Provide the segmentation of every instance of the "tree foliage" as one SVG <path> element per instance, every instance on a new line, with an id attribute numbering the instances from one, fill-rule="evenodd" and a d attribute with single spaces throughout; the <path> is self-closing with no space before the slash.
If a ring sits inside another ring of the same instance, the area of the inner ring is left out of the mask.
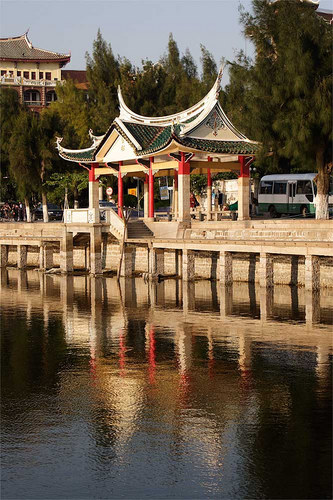
<path id="1" fill-rule="evenodd" d="M 89 94 L 89 108 L 92 127 L 96 133 L 104 133 L 118 113 L 117 94 L 117 87 L 120 82 L 120 66 L 119 61 L 114 55 L 110 44 L 104 40 L 99 29 L 96 37 L 93 43 L 92 57 L 86 52 L 87 77 L 89 85 L 88 96 Z"/>
<path id="2" fill-rule="evenodd" d="M 19 95 L 14 89 L 8 88 L 0 88 L 0 166 L 1 164 L 0 173 L 0 199 L 7 199 L 15 198 L 15 191 L 16 185 L 12 175 L 10 178 L 9 146 L 11 135 L 16 118 L 22 108 L 22 107 L 19 101 Z"/>
<path id="3" fill-rule="evenodd" d="M 332 27 L 319 17 L 314 8 L 305 2 L 294 0 L 271 3 L 264 0 L 253 0 L 253 14 L 241 10 L 241 21 L 245 34 L 254 44 L 256 52 L 255 61 L 250 61 L 241 53 L 231 66 L 230 75 L 230 84 L 227 89 L 227 106 L 230 118 L 250 136 L 262 142 L 265 156 L 270 151 L 274 152 L 273 160 L 263 160 L 274 171 L 298 170 L 318 171 L 317 182 L 318 191 L 316 217 L 328 218 L 327 206 L 329 178 L 332 162 Z M 323 196 L 326 200 L 324 204 L 319 201 Z"/>

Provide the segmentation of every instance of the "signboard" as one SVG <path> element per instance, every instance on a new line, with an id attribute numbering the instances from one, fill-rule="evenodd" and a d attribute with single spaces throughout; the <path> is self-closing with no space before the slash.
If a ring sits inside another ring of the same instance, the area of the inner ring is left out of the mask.
<path id="1" fill-rule="evenodd" d="M 160 187 L 160 199 L 163 200 L 168 200 L 169 198 L 169 191 L 168 186 L 164 186 Z"/>
<path id="2" fill-rule="evenodd" d="M 168 177 L 164 176 L 166 177 L 160 177 L 159 179 L 160 197 L 161 200 L 169 200 L 168 178 Z"/>
<path id="3" fill-rule="evenodd" d="M 137 196 L 137 188 L 131 188 L 129 189 L 128 190 L 128 194 L 131 195 L 138 197 Z"/>
<path id="4" fill-rule="evenodd" d="M 109 196 L 111 196 L 113 194 L 113 190 L 112 187 L 108 187 L 106 190 L 106 194 Z"/>

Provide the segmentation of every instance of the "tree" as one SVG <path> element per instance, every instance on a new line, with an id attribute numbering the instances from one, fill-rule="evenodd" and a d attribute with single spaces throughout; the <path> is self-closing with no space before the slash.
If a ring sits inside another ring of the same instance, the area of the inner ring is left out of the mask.
<path id="1" fill-rule="evenodd" d="M 34 135 L 35 125 L 37 118 L 34 114 L 26 110 L 21 110 L 14 123 L 9 143 L 8 151 L 10 168 L 10 172 L 16 183 L 19 196 L 23 198 L 26 206 L 27 221 L 31 223 L 30 204 L 31 196 L 40 189 L 40 179 L 36 165 L 36 153 L 34 149 L 35 139 Z"/>
<path id="2" fill-rule="evenodd" d="M 1 164 L 0 175 L 1 194 L 0 198 L 10 199 L 11 197 L 15 197 L 15 185 L 9 177 L 10 172 L 9 151 L 9 147 L 11 135 L 15 121 L 22 108 L 22 107 L 19 101 L 19 95 L 14 89 L 8 88 L 1 88 L 0 91 L 0 160 Z"/>
<path id="3" fill-rule="evenodd" d="M 262 142 L 264 154 L 273 150 L 276 169 L 285 168 L 288 160 L 288 168 L 312 170 L 317 170 L 316 218 L 328 219 L 328 198 L 329 178 L 332 166 L 332 27 L 317 15 L 312 5 L 294 0 L 270 3 L 265 0 L 253 0 L 253 14 L 241 11 L 241 20 L 245 35 L 253 41 L 256 51 L 254 63 L 239 58 L 231 72 L 231 81 L 229 91 L 229 105 L 231 104 L 230 91 L 232 83 L 236 80 L 244 92 L 239 94 L 240 101 L 244 107 L 244 120 L 251 132 L 251 136 Z"/>
<path id="4" fill-rule="evenodd" d="M 40 191 L 42 199 L 43 211 L 43 218 L 44 222 L 48 222 L 47 195 L 47 186 L 46 181 L 53 170 L 59 170 L 63 162 L 59 156 L 55 147 L 56 137 L 60 135 L 63 127 L 59 114 L 50 109 L 45 109 L 40 114 L 36 122 L 35 133 L 35 155 L 37 164 L 36 167 L 38 171 L 40 179 Z"/>
<path id="5" fill-rule="evenodd" d="M 217 66 L 212 54 L 208 51 L 204 45 L 200 44 L 201 52 L 202 74 L 202 83 L 204 87 L 206 93 L 211 89 L 217 77 Z"/>
<path id="6" fill-rule="evenodd" d="M 23 109 L 17 117 L 14 123 L 9 144 L 9 152 L 10 170 L 16 182 L 18 189 L 18 193 L 24 198 L 28 215 L 29 211 L 29 200 L 34 193 L 41 195 L 43 207 L 43 218 L 44 222 L 48 222 L 47 198 L 47 186 L 46 182 L 50 173 L 54 170 L 60 170 L 63 162 L 58 155 L 55 146 L 55 139 L 62 129 L 62 124 L 59 115 L 51 110 L 45 109 L 38 115 L 27 110 Z"/>
<path id="7" fill-rule="evenodd" d="M 65 193 L 69 191 L 70 198 L 73 198 L 74 208 L 78 206 L 78 201 L 79 195 L 82 191 L 88 187 L 88 176 L 86 171 L 81 171 L 83 170 L 80 166 L 80 171 L 74 164 L 73 170 L 62 172 L 63 173 L 56 172 L 50 175 L 49 179 L 46 182 L 47 188 L 53 193 L 49 197 L 52 202 L 59 204 L 63 202 Z"/>
<path id="8" fill-rule="evenodd" d="M 68 78 L 62 85 L 58 84 L 57 89 L 57 101 L 53 102 L 49 108 L 54 112 L 57 112 L 63 124 L 64 134 L 70 135 L 70 142 L 72 148 L 90 147 L 89 134 L 90 124 L 88 102 L 87 97 L 85 92 L 77 88 L 72 80 Z"/>
<path id="9" fill-rule="evenodd" d="M 88 91 L 91 125 L 95 133 L 105 133 L 111 123 L 118 114 L 118 110 L 117 87 L 120 82 L 120 77 L 119 62 L 113 54 L 111 45 L 105 42 L 99 29 L 96 38 L 93 43 L 93 48 L 92 57 L 86 52 L 87 76 L 89 87 Z"/>

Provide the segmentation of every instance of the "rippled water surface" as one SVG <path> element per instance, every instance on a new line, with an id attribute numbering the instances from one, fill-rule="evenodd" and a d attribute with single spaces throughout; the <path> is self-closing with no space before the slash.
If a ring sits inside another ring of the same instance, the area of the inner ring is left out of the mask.
<path id="1" fill-rule="evenodd" d="M 122 280 L 120 288 L 114 278 L 47 276 L 35 271 L 22 272 L 10 270 L 1 273 L 1 328 L 2 416 L 1 427 L 2 499 L 207 498 L 331 498 L 332 438 L 332 291 L 324 290 L 315 295 L 302 289 L 283 287 L 265 290 L 246 284 L 235 284 L 230 288 L 220 288 L 219 284 L 203 281 L 186 285 L 174 279 L 159 283 L 146 283 L 141 279 Z"/>

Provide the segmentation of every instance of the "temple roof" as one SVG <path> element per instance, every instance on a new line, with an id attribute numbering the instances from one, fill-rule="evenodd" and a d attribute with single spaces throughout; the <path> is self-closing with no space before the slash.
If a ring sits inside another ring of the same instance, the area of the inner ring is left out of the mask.
<path id="1" fill-rule="evenodd" d="M 149 125 L 160 125 L 165 126 L 177 123 L 190 123 L 194 118 L 198 118 L 206 109 L 214 106 L 218 99 L 223 70 L 222 66 L 217 78 L 211 90 L 203 99 L 193 106 L 185 110 L 172 115 L 169 115 L 161 117 L 151 117 L 140 115 L 130 110 L 125 103 L 120 89 L 122 88 L 118 87 L 118 98 L 120 106 L 120 120 Z"/>
<path id="2" fill-rule="evenodd" d="M 221 69 L 214 85 L 209 93 L 198 103 L 184 111 L 175 114 L 162 117 L 149 117 L 140 115 L 131 111 L 126 105 L 119 88 L 118 93 L 120 108 L 120 116 L 115 119 L 104 136 L 95 137 L 92 146 L 85 150 L 71 150 L 63 148 L 58 144 L 60 155 L 65 159 L 78 162 L 117 163 L 121 161 L 130 161 L 155 155 L 167 155 L 172 152 L 183 151 L 217 156 L 234 155 L 255 155 L 261 144 L 250 140 L 234 127 L 224 112 L 218 100 L 222 73 Z"/>
<path id="3" fill-rule="evenodd" d="M 57 148 L 59 152 L 59 156 L 65 160 L 74 162 L 79 163 L 85 163 L 85 162 L 89 163 L 94 162 L 96 150 L 100 142 L 104 136 L 97 137 L 93 135 L 90 129 L 89 135 L 93 142 L 92 146 L 88 148 L 78 150 L 68 149 L 61 146 L 60 144 L 64 138 L 57 138 L 56 141 Z"/>
<path id="4" fill-rule="evenodd" d="M 69 62 L 71 55 L 69 54 L 62 54 L 34 47 L 28 38 L 27 33 L 17 37 L 0 38 L 0 60 L 21 60 L 34 61 L 38 60 L 45 61 L 60 61 Z"/>
<path id="5" fill-rule="evenodd" d="M 175 125 L 169 125 L 165 127 L 160 127 L 127 122 L 122 123 L 140 145 L 142 149 L 138 149 L 132 144 L 136 151 L 137 156 L 143 156 L 155 153 L 164 149 L 173 141 L 181 146 L 203 152 L 221 154 L 255 154 L 259 148 L 259 144 L 246 140 L 222 140 L 206 139 L 198 137 L 186 136 L 181 136 L 181 127 L 179 124 Z M 121 130 L 118 132 L 126 139 L 126 134 Z"/>

